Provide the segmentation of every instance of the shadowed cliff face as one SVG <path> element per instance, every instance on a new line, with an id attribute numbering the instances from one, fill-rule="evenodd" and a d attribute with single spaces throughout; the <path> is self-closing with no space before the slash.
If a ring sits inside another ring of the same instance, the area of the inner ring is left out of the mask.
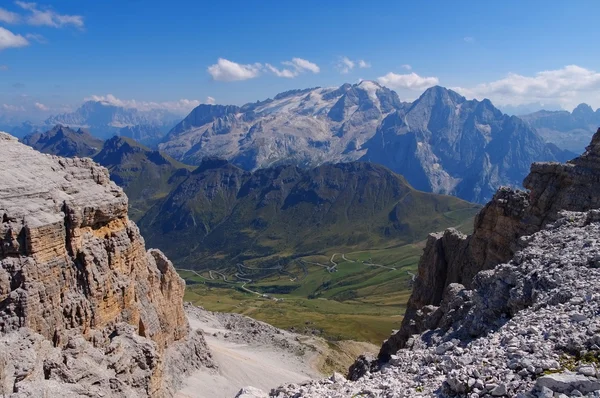
<path id="1" fill-rule="evenodd" d="M 398 349 L 403 348 L 410 336 L 437 327 L 436 323 L 426 325 L 427 315 L 435 311 L 440 304 L 446 288 L 454 282 L 471 289 L 474 276 L 480 271 L 490 269 L 509 260 L 520 247 L 519 239 L 537 232 L 545 225 L 556 220 L 560 210 L 581 211 L 600 208 L 600 128 L 583 155 L 566 163 L 534 163 L 524 183 L 529 193 L 502 187 L 476 217 L 473 235 L 466 236 L 453 229 L 449 229 L 444 232 L 430 235 L 419 264 L 419 271 L 401 328 L 384 343 L 379 354 L 380 360 L 387 361 Z"/>
<path id="2" fill-rule="evenodd" d="M 85 351 L 88 340 L 97 349 L 106 349 L 105 355 L 114 354 L 114 348 L 108 348 L 118 340 L 125 350 L 121 355 L 131 356 L 133 361 L 141 360 L 138 355 L 146 356 L 147 364 L 136 370 L 137 365 L 124 372 L 116 392 L 109 386 L 111 396 L 143 395 L 162 396 L 169 387 L 164 373 L 165 355 L 169 348 L 189 339 L 189 328 L 182 301 L 185 285 L 167 258 L 158 250 L 146 251 L 143 240 L 136 225 L 127 218 L 127 197 L 109 178 L 107 170 L 88 159 L 68 159 L 42 154 L 17 142 L 13 137 L 0 133 L 0 285 L 0 342 L 6 336 L 5 344 L 19 343 L 15 335 L 30 334 L 40 347 L 31 349 L 30 356 L 36 356 L 40 364 L 46 355 L 40 348 L 46 340 L 57 350 L 78 348 Z M 58 373 L 69 371 L 69 365 L 44 365 L 46 374 L 54 372 L 57 380 L 65 381 Z M 35 383 L 36 363 L 22 370 L 28 376 L 23 383 Z M 8 366 L 3 366 L 0 378 L 18 383 Z M 42 381 L 30 394 L 49 393 Z M 134 382 L 136 371 L 142 379 Z M 1 358 L 10 364 L 11 358 Z"/>

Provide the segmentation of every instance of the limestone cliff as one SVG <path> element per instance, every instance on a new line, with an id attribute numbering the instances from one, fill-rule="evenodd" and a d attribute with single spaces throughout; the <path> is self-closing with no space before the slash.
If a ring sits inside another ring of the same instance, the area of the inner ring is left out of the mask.
<path id="1" fill-rule="evenodd" d="M 399 349 L 404 347 L 410 336 L 438 326 L 434 317 L 428 316 L 436 311 L 442 300 L 446 287 L 455 282 L 471 289 L 474 276 L 480 271 L 491 269 L 497 265 L 509 261 L 520 247 L 519 239 L 537 232 L 545 225 L 556 220 L 560 210 L 576 211 L 580 212 L 600 208 L 600 128 L 583 155 L 565 164 L 557 163 L 534 163 L 524 183 L 529 193 L 502 187 L 475 218 L 473 235 L 466 236 L 453 229 L 430 235 L 419 264 L 419 270 L 400 330 L 391 336 L 383 345 L 379 354 L 380 361 L 386 361 Z"/>
<path id="2" fill-rule="evenodd" d="M 190 333 L 182 302 L 185 285 L 167 258 L 158 250 L 147 250 L 137 227 L 127 216 L 127 197 L 109 178 L 107 170 L 88 159 L 68 159 L 41 154 L 0 132 L 0 393 L 18 396 L 51 396 L 59 390 L 62 396 L 77 395 L 86 390 L 114 396 L 166 396 L 172 393 L 181 369 L 172 360 L 186 358 L 190 369 L 199 366 L 202 361 L 210 362 L 202 336 Z"/>

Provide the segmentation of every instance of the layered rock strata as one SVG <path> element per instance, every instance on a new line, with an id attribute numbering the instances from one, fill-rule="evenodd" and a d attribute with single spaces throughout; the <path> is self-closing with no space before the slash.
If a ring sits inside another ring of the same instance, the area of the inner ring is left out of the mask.
<path id="1" fill-rule="evenodd" d="M 63 396 L 71 393 L 75 396 L 90 388 L 100 394 L 111 396 L 169 396 L 182 372 L 172 360 L 184 357 L 190 361 L 190 368 L 210 362 L 202 336 L 190 333 L 182 302 L 185 285 L 167 258 L 158 250 L 147 250 L 137 227 L 127 216 L 127 197 L 109 178 L 107 170 L 88 159 L 68 159 L 41 154 L 0 132 L 0 347 L 0 393 L 18 396 L 51 396 L 59 390 Z M 170 369 L 177 369 L 177 375 L 168 374 Z"/>

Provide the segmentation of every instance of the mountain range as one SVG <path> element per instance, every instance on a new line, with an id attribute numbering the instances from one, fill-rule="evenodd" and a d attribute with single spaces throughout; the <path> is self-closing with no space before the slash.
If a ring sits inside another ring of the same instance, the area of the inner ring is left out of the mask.
<path id="1" fill-rule="evenodd" d="M 363 81 L 357 84 L 345 84 L 336 88 L 318 88 L 288 91 L 267 100 L 242 106 L 200 105 L 170 131 L 159 146 L 161 150 L 186 163 L 199 164 L 205 156 L 219 156 L 248 171 L 280 164 L 293 164 L 305 167 L 314 167 L 322 164 L 363 160 L 381 164 L 402 175 L 418 190 L 454 195 L 472 202 L 487 202 L 499 185 L 520 186 L 533 161 L 563 161 L 576 155 L 545 143 L 535 130 L 518 118 L 505 115 L 488 101 L 467 100 L 455 92 L 438 86 L 426 90 L 418 99 L 411 103 L 401 101 L 395 92 L 372 81 Z"/>
<path id="2" fill-rule="evenodd" d="M 401 176 L 380 165 L 366 162 L 327 163 L 315 168 L 303 168 L 293 165 L 280 165 L 248 172 L 221 158 L 205 158 L 199 166 L 186 166 L 160 151 L 150 149 L 126 137 L 114 137 L 104 142 L 89 142 L 91 135 L 84 131 L 57 126 L 46 133 L 25 138 L 23 142 L 43 152 L 63 156 L 88 156 L 109 170 L 111 179 L 124 190 L 129 198 L 129 216 L 138 223 L 149 244 L 169 253 L 181 267 L 197 268 L 235 265 L 235 261 L 259 258 L 268 263 L 283 258 L 320 253 L 328 249 L 385 247 L 410 243 L 424 239 L 429 230 L 459 225 L 471 218 L 480 207 L 454 197 L 417 191 Z"/>
<path id="3" fill-rule="evenodd" d="M 570 112 L 564 110 L 558 111 L 549 111 L 543 110 L 525 115 L 519 116 L 537 131 L 546 141 L 551 142 L 562 148 L 578 153 L 582 153 L 600 124 L 600 108 L 595 111 L 588 105 L 583 103 Z"/>
<path id="4" fill-rule="evenodd" d="M 520 187 L 531 163 L 537 161 L 565 161 L 577 156 L 563 147 L 580 148 L 577 139 L 588 140 L 587 135 L 598 114 L 586 105 L 580 105 L 571 113 L 564 111 L 542 111 L 521 117 L 505 115 L 489 101 L 468 100 L 454 91 L 438 86 L 428 89 L 412 103 L 401 101 L 395 92 L 371 81 L 331 88 L 312 88 L 281 93 L 270 99 L 240 106 L 200 104 L 166 134 L 166 127 L 175 117 L 165 112 L 143 112 L 116 106 L 105 102 L 87 102 L 75 112 L 49 118 L 45 123 L 58 123 L 88 131 L 101 139 L 114 135 L 132 138 L 150 148 L 158 147 L 164 153 L 185 164 L 199 165 L 206 156 L 222 158 L 248 172 L 284 164 L 312 168 L 328 163 L 367 161 L 383 165 L 406 178 L 409 184 L 419 190 L 456 196 L 471 202 L 486 203 L 499 186 Z M 565 137 L 578 137 L 561 141 L 561 134 Z M 41 135 L 34 135 L 32 139 L 39 140 Z M 78 156 L 92 156 L 81 152 Z"/>

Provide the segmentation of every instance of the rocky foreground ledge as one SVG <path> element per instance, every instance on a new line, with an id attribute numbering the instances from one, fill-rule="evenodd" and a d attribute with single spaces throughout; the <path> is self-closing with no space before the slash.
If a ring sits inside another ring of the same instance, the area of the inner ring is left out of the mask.
<path id="1" fill-rule="evenodd" d="M 78 396 L 103 397 L 163 397 L 173 395 L 185 374 L 201 366 L 213 366 L 203 336 L 190 330 L 183 306 L 184 281 L 179 277 L 168 259 L 158 250 L 146 250 L 137 226 L 127 218 L 127 198 L 121 189 L 110 181 L 107 170 L 88 159 L 67 159 L 42 154 L 18 142 L 14 137 L 0 132 L 0 395 L 4 397 L 73 397 Z"/>
<path id="2" fill-rule="evenodd" d="M 392 355 L 389 362 L 376 371 L 365 369 L 356 382 L 349 381 L 339 375 L 326 380 L 283 386 L 270 392 L 269 396 L 281 398 L 302 397 L 462 397 L 600 397 L 600 282 L 600 210 L 584 213 L 563 213 L 562 218 L 536 234 L 523 239 L 524 249 L 516 254 L 510 262 L 476 275 L 471 291 L 455 283 L 447 287 L 441 307 L 432 315 L 442 327 L 411 337 L 405 348 Z"/>

